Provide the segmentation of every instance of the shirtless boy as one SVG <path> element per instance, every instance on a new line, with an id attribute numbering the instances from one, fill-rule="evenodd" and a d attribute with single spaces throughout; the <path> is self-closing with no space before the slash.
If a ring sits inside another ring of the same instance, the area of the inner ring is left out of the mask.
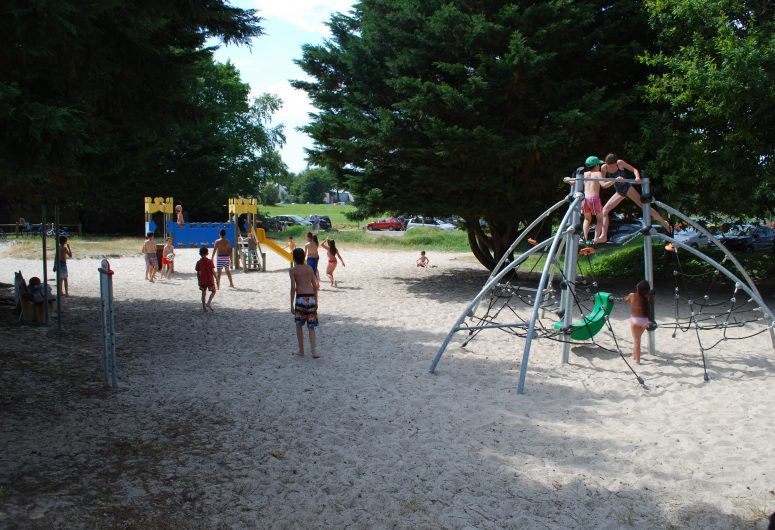
<path id="1" fill-rule="evenodd" d="M 230 270 L 230 265 L 231 247 L 230 243 L 226 237 L 226 229 L 221 229 L 219 233 L 221 238 L 214 242 L 214 248 L 213 253 L 216 259 L 216 269 L 217 267 L 216 280 L 217 288 L 220 289 L 220 285 L 221 269 L 225 269 L 230 285 L 230 287 L 234 288 L 234 286 Z"/>
<path id="2" fill-rule="evenodd" d="M 154 236 L 153 232 L 148 232 L 146 241 L 144 243 L 141 252 L 144 254 L 147 268 L 147 278 L 152 284 L 155 280 L 155 275 L 159 265 L 156 252 L 156 246 L 154 240 Z"/>
<path id="3" fill-rule="evenodd" d="M 298 356 L 304 356 L 304 346 L 303 327 L 306 322 L 308 328 L 311 353 L 313 358 L 320 358 L 316 345 L 316 329 L 318 325 L 317 311 L 318 305 L 318 285 L 316 276 L 312 268 L 308 265 L 304 264 L 305 256 L 304 250 L 296 247 L 293 251 L 294 266 L 289 269 L 291 286 L 290 291 L 290 299 L 291 313 L 295 315 L 296 332 L 298 344 L 298 349 L 294 354 Z"/>
<path id="4" fill-rule="evenodd" d="M 319 253 L 318 249 L 319 245 L 317 236 L 311 232 L 308 232 L 306 236 L 307 242 L 304 247 L 304 250 L 307 264 L 312 267 L 315 275 L 318 287 L 320 283 L 318 267 L 319 259 Z"/>
<path id="5" fill-rule="evenodd" d="M 642 209 L 643 205 L 640 198 L 640 193 L 634 187 L 632 183 L 614 181 L 614 185 L 616 192 L 607 202 L 602 211 L 602 231 L 599 237 L 596 237 L 595 242 L 600 243 L 605 243 L 607 239 L 608 228 L 610 220 L 610 214 L 618 204 L 628 197 L 639 207 Z M 609 153 L 605 158 L 605 162 L 601 170 L 602 178 L 614 178 L 618 181 L 624 180 L 625 176 L 624 169 L 634 174 L 636 181 L 640 181 L 640 174 L 639 170 L 623 160 L 618 159 L 617 155 L 613 153 Z M 672 233 L 671 227 L 654 208 L 650 208 L 651 215 L 653 219 L 663 226 L 668 233 Z"/>
<path id="6" fill-rule="evenodd" d="M 589 231 L 594 213 L 596 219 L 595 232 L 595 241 L 599 238 L 602 228 L 601 219 L 602 205 L 600 197 L 600 192 L 601 188 L 607 188 L 613 185 L 613 181 L 604 182 L 598 181 L 584 181 L 584 200 L 582 204 L 582 212 L 584 217 L 583 226 L 583 242 L 589 242 Z M 584 177 L 597 178 L 602 178 L 600 167 L 604 162 L 595 156 L 589 156 L 585 162 L 585 168 Z"/>

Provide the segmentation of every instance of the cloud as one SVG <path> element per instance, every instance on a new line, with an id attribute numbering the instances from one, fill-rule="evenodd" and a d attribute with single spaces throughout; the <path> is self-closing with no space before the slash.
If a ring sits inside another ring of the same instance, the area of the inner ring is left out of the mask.
<path id="1" fill-rule="evenodd" d="M 337 12 L 347 13 L 351 8 L 355 0 L 255 0 L 255 8 L 259 10 L 259 16 L 269 19 L 275 18 L 283 20 L 305 31 L 325 35 L 329 34 L 328 27 L 324 25 L 329 20 L 332 13 Z"/>

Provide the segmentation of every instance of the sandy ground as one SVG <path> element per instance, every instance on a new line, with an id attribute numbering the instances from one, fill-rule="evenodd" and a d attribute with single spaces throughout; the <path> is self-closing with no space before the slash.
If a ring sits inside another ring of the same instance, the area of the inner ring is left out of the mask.
<path id="1" fill-rule="evenodd" d="M 744 341 L 726 342 L 708 352 L 709 383 L 704 382 L 696 336 L 657 330 L 657 356 L 645 356 L 639 371 L 648 388 L 639 386 L 618 355 L 588 346 L 574 346 L 569 366 L 560 364 L 560 345 L 547 340 L 533 343 L 525 396 L 515 393 L 523 340 L 495 331 L 483 333 L 464 350 L 455 339 L 433 376 L 428 373 L 430 362 L 451 325 L 486 278 L 485 271 L 456 254 L 429 253 L 434 269 L 416 269 L 415 253 L 342 249 L 348 267 L 338 269 L 339 290 L 323 284 L 320 306 L 320 360 L 293 357 L 294 334 L 284 262 L 271 254 L 269 273 L 235 273 L 236 289 L 224 289 L 214 298 L 215 313 L 202 315 L 194 272 L 195 251 L 180 251 L 174 279 L 146 283 L 141 258 L 114 258 L 119 390 L 107 390 L 100 380 L 97 260 L 71 260 L 70 299 L 64 300 L 63 331 L 15 323 L 10 305 L 0 305 L 0 528 L 766 528 L 765 515 L 775 510 L 775 462 L 772 421 L 775 404 L 775 353 L 766 332 Z M 13 270 L 39 275 L 39 265 L 32 261 L 4 259 L 0 261 L 0 281 L 11 283 Z M 614 309 L 614 328 L 624 350 L 631 348 L 626 307 Z M 661 300 L 657 315 L 673 315 L 669 292 Z M 612 348 L 612 338 L 599 334 L 601 344 Z"/>

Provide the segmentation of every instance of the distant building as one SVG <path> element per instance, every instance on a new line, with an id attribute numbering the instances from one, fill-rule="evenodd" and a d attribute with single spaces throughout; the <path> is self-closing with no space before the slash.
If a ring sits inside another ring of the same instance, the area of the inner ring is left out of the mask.
<path id="1" fill-rule="evenodd" d="M 324 196 L 324 202 L 327 204 L 342 203 L 349 204 L 354 201 L 353 195 L 349 192 L 345 191 L 335 191 L 333 190 L 328 192 Z"/>

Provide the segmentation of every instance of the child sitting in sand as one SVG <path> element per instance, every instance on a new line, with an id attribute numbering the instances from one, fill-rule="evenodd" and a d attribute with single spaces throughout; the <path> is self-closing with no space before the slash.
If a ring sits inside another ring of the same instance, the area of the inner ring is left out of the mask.
<path id="1" fill-rule="evenodd" d="M 174 258 L 175 256 L 172 236 L 168 236 L 165 241 L 162 254 L 162 259 L 161 278 L 165 277 L 169 278 L 174 271 Z"/>
<path id="2" fill-rule="evenodd" d="M 416 266 L 419 267 L 427 268 L 429 265 L 429 259 L 426 255 L 426 253 L 423 249 L 420 253 L 420 257 L 416 260 Z"/>
<path id="3" fill-rule="evenodd" d="M 630 293 L 623 300 L 631 305 L 631 316 L 630 320 L 633 339 L 633 352 L 632 357 L 635 363 L 640 364 L 641 346 L 641 338 L 644 332 L 649 327 L 650 305 L 651 298 L 649 281 L 643 280 L 636 285 L 636 292 Z"/>
<path id="4" fill-rule="evenodd" d="M 317 278 L 311 266 L 305 264 L 305 250 L 296 247 L 293 252 L 294 266 L 289 269 L 290 280 L 291 284 L 290 291 L 291 312 L 295 315 L 296 332 L 298 344 L 297 356 L 304 356 L 303 327 L 306 322 L 308 328 L 311 353 L 313 358 L 320 358 L 316 345 L 316 329 L 318 325 L 317 309 L 318 303 L 318 287 Z"/>
<path id="5" fill-rule="evenodd" d="M 201 257 L 194 268 L 197 273 L 198 284 L 202 294 L 201 298 L 203 311 L 206 312 L 208 308 L 212 311 L 211 303 L 216 291 L 215 272 L 215 267 L 213 263 L 207 256 L 209 252 L 208 247 L 202 246 L 199 252 Z M 205 299 L 207 290 L 212 291 L 206 304 Z"/>

